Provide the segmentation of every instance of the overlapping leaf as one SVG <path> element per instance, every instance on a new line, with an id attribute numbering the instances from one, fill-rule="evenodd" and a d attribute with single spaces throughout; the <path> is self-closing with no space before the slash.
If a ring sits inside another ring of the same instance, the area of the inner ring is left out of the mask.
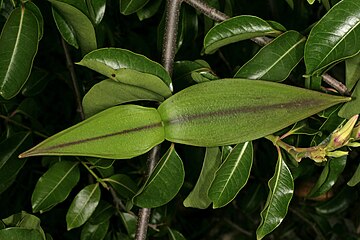
<path id="1" fill-rule="evenodd" d="M 341 108 L 338 114 L 339 116 L 343 118 L 350 119 L 351 117 L 360 113 L 360 86 L 359 81 L 356 85 L 354 90 L 353 91 L 351 96 L 353 99 L 352 101 L 344 104 Z"/>
<path id="2" fill-rule="evenodd" d="M 349 90 L 353 89 L 353 88 L 360 79 L 360 54 L 357 54 L 357 55 L 353 57 L 348 59 L 345 61 L 346 69 L 346 85 Z"/>
<path id="3" fill-rule="evenodd" d="M 108 178 L 107 178 L 103 180 L 110 183 L 110 184 L 119 195 L 120 196 L 125 198 L 126 199 L 130 199 L 133 197 L 134 197 L 138 190 L 138 187 L 135 182 L 130 179 L 127 175 L 121 174 L 116 174 L 112 176 Z"/>
<path id="4" fill-rule="evenodd" d="M 106 5 L 106 0 L 86 0 L 87 7 L 88 9 L 89 15 L 93 23 L 97 25 L 98 24 L 101 22 L 105 13 Z"/>
<path id="5" fill-rule="evenodd" d="M 149 0 L 120 0 L 120 12 L 125 15 L 128 15 L 134 13 L 139 10 L 149 2 Z"/>
<path id="6" fill-rule="evenodd" d="M 226 45 L 239 41 L 253 38 L 261 36 L 276 36 L 282 33 L 281 32 L 271 27 L 271 25 L 265 21 L 260 18 L 253 16 L 238 16 L 229 19 L 218 24 L 213 27 L 206 35 L 204 39 L 204 49 L 206 54 L 210 54 L 215 52 L 219 48 Z"/>
<path id="7" fill-rule="evenodd" d="M 245 185 L 250 175 L 253 159 L 253 148 L 251 142 L 244 142 L 246 143 L 237 144 L 230 153 L 217 171 L 214 179 L 209 190 L 209 197 L 213 202 L 213 208 L 219 208 L 224 206 L 234 199 L 239 192 Z"/>
<path id="8" fill-rule="evenodd" d="M 267 200 L 264 208 L 261 213 L 261 222 L 256 231 L 257 239 L 261 239 L 265 236 L 273 231 L 277 227 L 278 227 L 287 214 L 289 204 L 292 198 L 293 193 L 294 189 L 294 181 L 291 173 L 279 151 L 279 155 L 277 163 L 275 168 L 275 172 L 274 176 L 270 179 L 268 184 L 269 188 L 269 192 Z"/>
<path id="9" fill-rule="evenodd" d="M 17 227 L 10 227 L 12 228 L 7 228 L 0 230 L 0 239 L 15 240 L 38 240 L 43 239 L 41 233 L 36 230 L 32 229 L 21 228 Z"/>
<path id="10" fill-rule="evenodd" d="M 165 204 L 175 197 L 182 185 L 184 180 L 184 167 L 182 161 L 176 152 L 173 144 L 169 149 L 164 155 L 156 166 L 153 172 L 142 188 L 134 198 L 133 200 L 134 204 L 140 207 L 151 208 L 158 207 Z"/>
<path id="11" fill-rule="evenodd" d="M 305 46 L 305 54 L 304 58 L 306 66 L 306 73 L 309 75 L 317 74 L 330 65 L 335 63 L 341 60 L 352 56 L 358 53 L 360 50 L 359 38 L 360 34 L 360 2 L 355 0 L 342 0 L 331 9 L 312 29 Z"/>
<path id="12" fill-rule="evenodd" d="M 281 81 L 285 80 L 293 69 L 300 61 L 303 57 L 304 46 L 306 39 L 302 35 L 295 31 L 288 31 L 278 37 L 259 51 L 255 56 L 239 69 L 235 75 L 235 77 L 251 79 L 257 79 L 273 81 Z"/>
<path id="13" fill-rule="evenodd" d="M 102 240 L 104 239 L 106 235 L 110 224 L 109 220 L 96 224 L 93 224 L 89 222 L 86 223 L 82 229 L 80 237 L 80 240 Z"/>
<path id="14" fill-rule="evenodd" d="M 39 32 L 39 24 L 35 15 L 28 9 L 24 7 L 20 7 L 13 10 L 13 11 L 7 20 L 2 30 L 0 38 L 0 96 L 6 99 L 9 99 L 15 96 L 21 89 L 27 80 L 31 70 L 33 61 L 38 48 Z"/>
<path id="15" fill-rule="evenodd" d="M 41 177 L 39 179 L 36 185 L 31 199 L 33 211 L 36 212 L 40 211 L 43 212 L 48 210 L 57 204 L 65 200 L 68 196 L 73 187 L 76 185 L 80 178 L 80 173 L 78 167 L 78 162 L 73 162 L 63 161 L 55 164 Z"/>

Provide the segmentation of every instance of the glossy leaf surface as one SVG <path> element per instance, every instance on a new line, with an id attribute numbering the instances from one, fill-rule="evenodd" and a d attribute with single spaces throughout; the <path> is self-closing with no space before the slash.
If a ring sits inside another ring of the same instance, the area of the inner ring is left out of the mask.
<path id="1" fill-rule="evenodd" d="M 335 158 L 328 160 L 322 172 L 314 186 L 309 194 L 309 197 L 315 197 L 319 196 L 328 192 L 338 179 L 340 175 L 343 171 L 345 167 L 347 159 L 347 156 L 342 156 L 344 157 Z"/>
<path id="2" fill-rule="evenodd" d="M 80 174 L 78 166 L 78 162 L 61 161 L 55 164 L 41 177 L 39 179 L 36 185 L 31 199 L 33 212 L 37 212 L 39 211 L 43 212 L 48 210 L 57 204 L 65 200 L 68 196 L 75 185 L 76 185 L 80 178 Z"/>
<path id="3" fill-rule="evenodd" d="M 137 11 L 137 15 L 140 21 L 147 19 L 155 15 L 159 8 L 161 4 L 162 0 L 151 0 L 153 1 L 148 1 L 148 3 L 143 7 L 139 10 Z"/>
<path id="4" fill-rule="evenodd" d="M 82 12 L 78 9 L 71 5 L 60 1 L 53 0 L 49 0 L 58 13 L 58 17 L 62 18 L 61 22 L 56 21 L 57 26 L 61 34 L 66 41 L 71 45 L 75 47 L 79 46 L 83 54 L 85 54 L 97 48 L 97 44 L 96 39 L 94 27 L 88 17 Z M 71 42 L 67 40 L 72 39 Z"/>
<path id="5" fill-rule="evenodd" d="M 8 18 L 2 30 L 0 38 L 0 96 L 6 99 L 9 99 L 15 96 L 21 89 L 30 74 L 34 58 L 38 47 L 39 27 L 38 22 L 34 14 L 26 8 L 22 7 L 15 9 Z"/>
<path id="6" fill-rule="evenodd" d="M 100 23 L 105 13 L 106 5 L 106 0 L 86 0 L 86 2 L 89 14 L 92 21 L 96 25 Z"/>
<path id="7" fill-rule="evenodd" d="M 239 41 L 261 36 L 276 36 L 282 33 L 277 30 L 272 28 L 270 24 L 260 18 L 253 16 L 237 16 L 224 21 L 218 24 L 208 31 L 204 39 L 204 49 L 206 54 L 210 54 L 215 52 L 219 48 L 226 45 Z"/>
<path id="8" fill-rule="evenodd" d="M 250 175 L 253 159 L 253 148 L 251 142 L 244 142 L 246 143 L 237 144 L 230 153 L 222 164 L 218 170 L 209 190 L 209 197 L 213 202 L 213 208 L 218 208 L 222 207 L 226 205 L 234 199 L 239 192 L 245 185 Z"/>
<path id="9" fill-rule="evenodd" d="M 269 188 L 269 192 L 267 200 L 264 208 L 261 213 L 261 222 L 256 231 L 257 239 L 261 239 L 268 234 L 272 232 L 275 228 L 279 226 L 282 221 L 285 217 L 287 213 L 290 202 L 291 201 L 294 189 L 294 181 L 291 173 L 279 151 L 279 155 L 275 170 L 274 176 L 269 180 L 268 184 Z"/>
<path id="10" fill-rule="evenodd" d="M 22 151 L 30 144 L 31 140 L 30 133 L 22 132 L 24 133 L 18 133 L 10 137 L 4 141 L 0 143 L 0 179 L 2 179 L 0 182 L 0 193 L 4 192 L 15 180 L 18 173 L 22 169 L 26 162 L 26 160 L 17 158 L 17 155 Z"/>
<path id="11" fill-rule="evenodd" d="M 91 184 L 82 189 L 75 197 L 73 201 L 70 206 L 66 215 L 67 229 L 69 230 L 78 227 L 82 225 L 88 220 L 95 210 L 100 200 L 101 191 L 100 191 L 99 184 Z"/>
<path id="12" fill-rule="evenodd" d="M 173 144 L 169 149 L 164 155 L 156 166 L 153 172 L 142 188 L 134 198 L 133 200 L 134 204 L 140 207 L 147 208 L 153 208 L 158 207 L 165 204 L 175 197 L 182 185 L 184 180 L 184 167 L 182 161 L 176 152 Z"/>
<path id="13" fill-rule="evenodd" d="M 281 81 L 285 80 L 293 69 L 300 61 L 303 57 L 304 46 L 306 39 L 302 35 L 295 31 L 288 31 L 278 37 L 259 51 L 255 56 L 239 69 L 234 77 L 252 79 L 258 79 L 272 81 Z"/>
<path id="14" fill-rule="evenodd" d="M 183 203 L 185 207 L 191 207 L 195 208 L 204 209 L 208 207 L 212 202 L 208 195 L 208 192 L 212 182 L 214 180 L 216 171 L 217 171 L 222 161 L 221 157 L 221 153 L 218 147 L 212 148 L 207 148 L 205 154 L 203 165 L 198 179 L 194 188 L 186 198 Z"/>
<path id="15" fill-rule="evenodd" d="M 140 72 L 154 75 L 162 79 L 165 84 L 170 85 L 171 81 L 170 77 L 163 67 L 159 64 L 149 59 L 142 55 L 134 53 L 130 51 L 124 49 L 114 48 L 104 48 L 93 51 L 85 56 L 78 64 L 87 67 L 104 75 L 112 79 L 116 79 L 121 82 L 121 73 L 131 72 L 125 70 L 134 70 Z M 141 84 L 134 79 L 131 85 Z M 117 74 L 120 74 L 118 78 Z M 130 82 L 124 82 L 128 84 Z"/>
<path id="16" fill-rule="evenodd" d="M 255 80 L 233 79 L 223 79 L 194 85 L 176 94 L 163 102 L 158 109 L 165 128 L 165 138 L 169 141 L 191 145 L 207 147 L 229 145 L 256 139 L 275 132 L 340 102 L 349 101 L 349 98 L 327 95 L 322 93 L 277 83 Z"/>
<path id="17" fill-rule="evenodd" d="M 33 148 L 20 155 L 20 157 L 43 155 L 70 155 L 91 156 L 105 158 L 123 159 L 137 156 L 146 152 L 156 145 L 164 140 L 164 132 L 160 117 L 156 109 L 142 107 L 134 105 L 123 105 L 108 109 L 53 136 L 47 139 Z"/>
<path id="18" fill-rule="evenodd" d="M 134 13 L 142 8 L 150 0 L 120 0 L 120 12 L 125 15 L 128 15 Z"/>
<path id="19" fill-rule="evenodd" d="M 355 0 L 342 0 L 331 9 L 312 29 L 305 46 L 305 54 L 304 58 L 306 66 L 306 74 L 311 75 L 316 74 L 328 66 L 343 59 L 350 57 L 356 54 L 360 51 L 360 45 L 358 42 L 358 37 L 360 34 L 360 2 Z"/>
<path id="20" fill-rule="evenodd" d="M 349 90 L 353 89 L 353 88 L 360 79 L 360 54 L 357 54 L 357 55 L 353 57 L 348 59 L 345 61 L 346 69 L 346 85 Z"/>
<path id="21" fill-rule="evenodd" d="M 111 79 L 107 79 L 100 82 L 94 85 L 87 93 L 84 97 L 82 102 L 85 115 L 87 118 L 106 109 L 117 105 L 134 101 L 145 100 L 161 102 L 166 98 L 158 94 L 143 88 L 117 82 Z"/>

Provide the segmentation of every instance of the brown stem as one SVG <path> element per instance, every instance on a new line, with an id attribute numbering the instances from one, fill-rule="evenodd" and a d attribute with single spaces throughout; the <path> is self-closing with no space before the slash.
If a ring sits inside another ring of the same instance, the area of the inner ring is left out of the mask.
<path id="1" fill-rule="evenodd" d="M 42 133 L 35 130 L 32 130 L 31 128 L 16 121 L 15 121 L 8 117 L 3 115 L 0 115 L 0 119 L 1 118 L 5 120 L 5 122 L 10 123 L 14 125 L 18 126 L 27 130 L 28 130 L 36 135 L 37 135 L 44 138 L 48 138 L 48 136 Z"/>
<path id="2" fill-rule="evenodd" d="M 337 90 L 340 94 L 349 96 L 350 94 L 346 86 L 342 83 L 334 78 L 330 75 L 326 73 L 322 75 L 322 77 L 324 81 L 325 82 Z"/>
<path id="3" fill-rule="evenodd" d="M 226 14 L 210 6 L 202 0 L 184 0 L 184 2 L 185 2 L 201 12 L 208 17 L 216 21 L 220 22 L 225 20 L 229 18 Z"/>

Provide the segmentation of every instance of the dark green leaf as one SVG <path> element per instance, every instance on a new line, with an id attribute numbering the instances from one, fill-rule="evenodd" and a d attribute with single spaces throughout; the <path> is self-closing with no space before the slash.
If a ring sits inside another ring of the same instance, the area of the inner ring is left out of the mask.
<path id="1" fill-rule="evenodd" d="M 106 109 L 117 105 L 134 101 L 143 100 L 147 100 L 160 102 L 164 101 L 164 97 L 158 94 L 143 88 L 117 82 L 111 79 L 108 79 L 94 85 L 86 94 L 83 99 L 83 106 L 85 114 L 87 118 Z"/>
<path id="2" fill-rule="evenodd" d="M 127 232 L 130 237 L 134 238 L 135 236 L 137 222 L 137 218 L 136 215 L 124 212 L 121 212 L 120 215 L 122 221 Z"/>
<path id="3" fill-rule="evenodd" d="M 356 200 L 357 196 L 356 192 L 353 191 L 350 187 L 344 186 L 336 196 L 325 202 L 318 204 L 315 208 L 316 212 L 322 214 L 329 215 L 338 214 L 340 213 L 349 207 L 352 202 Z"/>
<path id="4" fill-rule="evenodd" d="M 105 201 L 101 200 L 93 213 L 88 221 L 92 224 L 96 225 L 109 220 L 116 212 L 116 211 L 112 205 Z"/>
<path id="5" fill-rule="evenodd" d="M 244 142 L 246 143 L 237 144 L 230 153 L 218 170 L 209 190 L 209 197 L 213 202 L 213 208 L 218 208 L 222 207 L 226 205 L 234 199 L 239 192 L 245 185 L 250 175 L 253 159 L 253 148 L 251 142 Z"/>
<path id="6" fill-rule="evenodd" d="M 271 25 L 265 21 L 260 18 L 253 16 L 238 16 L 229 19 L 218 24 L 208 31 L 204 39 L 204 49 L 206 54 L 210 54 L 215 52 L 219 48 L 226 45 L 243 40 L 249 39 L 262 36 L 276 36 L 282 33 L 281 32 L 271 27 Z"/>
<path id="7" fill-rule="evenodd" d="M 360 44 L 358 44 L 358 37 L 360 34 L 360 2 L 352 0 L 342 0 L 331 9 L 312 29 L 305 46 L 305 54 L 304 58 L 306 66 L 306 73 L 309 75 L 317 74 L 328 66 L 341 60 L 356 55 L 360 50 Z"/>
<path id="8" fill-rule="evenodd" d="M 163 102 L 158 109 L 165 128 L 165 138 L 172 142 L 207 147 L 229 145 L 253 140 L 275 132 L 331 106 L 350 99 L 304 89 L 266 81 L 238 79 L 223 79 L 194 85 L 176 94 Z"/>
<path id="9" fill-rule="evenodd" d="M 346 69 L 346 85 L 349 90 L 353 89 L 353 88 L 360 79 L 360 54 L 357 54 L 357 55 L 353 57 L 348 59 L 345 61 Z"/>
<path id="10" fill-rule="evenodd" d="M 150 0 L 152 1 L 148 1 L 148 3 L 143 7 L 139 10 L 137 11 L 137 15 L 140 21 L 142 21 L 151 17 L 156 14 L 156 13 L 159 9 L 161 5 L 162 0 Z"/>
<path id="11" fill-rule="evenodd" d="M 99 24 L 102 20 L 105 12 L 106 6 L 106 0 L 86 0 L 86 2 L 90 17 L 92 21 L 95 25 Z"/>
<path id="12" fill-rule="evenodd" d="M 149 0 L 120 0 L 120 12 L 125 15 L 128 15 L 134 13 L 139 10 L 144 6 L 146 5 Z"/>
<path id="13" fill-rule="evenodd" d="M 80 240 L 103 240 L 105 237 L 108 230 L 110 224 L 109 220 L 97 224 L 93 224 L 89 222 L 86 223 L 83 227 L 81 233 Z"/>
<path id="14" fill-rule="evenodd" d="M 352 187 L 356 185 L 360 182 L 360 164 L 359 164 L 354 174 L 350 180 L 348 181 L 347 185 Z"/>
<path id="15" fill-rule="evenodd" d="M 23 95 L 28 97 L 37 95 L 38 94 L 46 87 L 48 80 L 47 76 L 50 74 L 45 70 L 34 67 L 32 70 L 27 82 L 26 82 L 21 91 Z"/>
<path id="16" fill-rule="evenodd" d="M 172 240 L 186 240 L 186 239 L 181 233 L 176 230 L 175 230 L 168 228 L 169 234 L 169 239 Z"/>
<path id="17" fill-rule="evenodd" d="M 122 174 L 117 174 L 103 180 L 110 183 L 110 185 L 113 187 L 117 194 L 126 199 L 131 199 L 137 192 L 139 190 L 138 187 L 134 181 L 126 175 Z"/>
<path id="18" fill-rule="evenodd" d="M 0 63 L 0 95 L 5 99 L 9 99 L 15 96 L 19 92 L 29 76 L 34 58 L 38 47 L 38 23 L 36 18 L 32 11 L 23 7 L 15 9 L 7 20 L 2 30 L 0 38 L 0 54 L 1 58 Z"/>
<path id="19" fill-rule="evenodd" d="M 63 161 L 55 164 L 41 177 L 39 179 L 36 185 L 31 199 L 33 212 L 43 212 L 48 210 L 59 203 L 64 201 L 68 196 L 75 185 L 76 185 L 80 178 L 80 174 L 78 166 L 78 162 L 73 162 Z"/>
<path id="20" fill-rule="evenodd" d="M 143 56 L 124 49 L 114 48 L 106 48 L 93 51 L 85 56 L 78 64 L 89 68 L 117 81 L 122 82 L 121 74 L 139 74 L 131 70 L 154 75 L 162 79 L 164 83 L 169 86 L 171 82 L 171 79 L 169 75 L 161 65 Z M 147 83 L 142 83 L 135 79 L 131 79 L 127 78 L 123 83 L 143 87 L 143 84 L 147 85 Z M 165 95 L 169 96 L 171 94 L 168 89 Z M 161 91 L 166 91 L 162 86 Z M 157 81 L 152 77 L 154 83 Z M 155 83 L 159 86 L 160 86 L 160 83 Z M 160 91 L 161 90 L 158 90 L 154 92 Z M 150 76 L 146 75 L 150 78 Z"/>
<path id="21" fill-rule="evenodd" d="M 8 228 L 0 230 L 0 239 L 7 240 L 38 240 L 43 239 L 42 236 L 40 232 L 36 230 L 23 228 L 15 227 L 10 227 L 12 228 Z"/>
<path id="22" fill-rule="evenodd" d="M 158 207 L 165 204 L 174 198 L 180 189 L 183 183 L 184 179 L 184 169 L 182 161 L 176 152 L 173 144 L 169 149 L 164 155 L 156 166 L 153 172 L 142 188 L 133 199 L 134 204 L 140 207 L 147 208 L 153 208 Z"/>
<path id="23" fill-rule="evenodd" d="M 14 181 L 18 173 L 22 169 L 26 162 L 26 160 L 22 159 L 18 159 L 17 155 L 31 144 L 31 138 L 29 133 L 21 132 L 23 133 L 18 133 L 8 138 L 4 141 L 0 143 L 0 179 L 2 179 L 0 182 L 0 193 L 4 192 Z"/>
<path id="24" fill-rule="evenodd" d="M 302 35 L 295 31 L 288 31 L 280 36 L 264 47 L 249 61 L 239 69 L 235 75 L 235 77 L 252 79 L 259 79 L 273 81 L 282 81 L 286 79 L 303 57 L 304 46 L 306 39 Z"/>
<path id="25" fill-rule="evenodd" d="M 328 192 L 331 188 L 336 182 L 340 175 L 343 171 L 345 167 L 347 159 L 347 156 L 342 156 L 344 157 L 335 158 L 328 160 L 320 176 L 308 196 L 311 197 L 315 197 L 319 196 Z"/>
<path id="26" fill-rule="evenodd" d="M 70 206 L 66 215 L 67 229 L 70 230 L 78 227 L 84 224 L 88 220 L 95 210 L 100 200 L 101 190 L 100 192 L 99 184 L 91 184 L 82 189 L 75 197 L 73 201 Z"/>
<path id="27" fill-rule="evenodd" d="M 22 154 L 21 157 L 40 155 L 77 155 L 119 159 L 130 158 L 137 156 L 146 152 L 164 140 L 164 133 L 160 117 L 156 109 L 142 107 L 134 105 L 120 105 L 106 110 L 90 118 L 47 139 L 33 148 Z"/>
<path id="28" fill-rule="evenodd" d="M 194 188 L 186 198 L 183 203 L 185 207 L 190 207 L 204 209 L 208 207 L 212 202 L 208 195 L 209 188 L 215 177 L 215 173 L 219 167 L 222 161 L 221 158 L 221 153 L 218 147 L 208 148 L 207 147 L 206 151 L 203 164 L 200 175 Z"/>
<path id="29" fill-rule="evenodd" d="M 40 9 L 33 3 L 29 1 L 25 3 L 25 8 L 29 10 L 33 13 L 37 20 L 38 24 L 38 35 L 39 35 L 38 39 L 41 40 L 43 36 L 44 26 L 44 22 Z"/>
<path id="30" fill-rule="evenodd" d="M 351 117 L 360 113 L 360 86 L 359 81 L 356 85 L 354 90 L 351 96 L 353 100 L 351 102 L 347 103 L 344 104 L 341 108 L 338 114 L 339 116 L 343 118 L 350 119 Z"/>
<path id="31" fill-rule="evenodd" d="M 269 192 L 267 200 L 264 208 L 261 213 L 261 222 L 256 231 L 257 239 L 261 239 L 278 227 L 287 214 L 288 207 L 293 195 L 294 187 L 294 183 L 293 178 L 290 171 L 281 155 L 280 150 L 278 150 L 279 154 L 278 160 L 276 165 L 275 172 L 274 176 L 269 180 L 268 184 L 269 188 Z"/>
<path id="32" fill-rule="evenodd" d="M 57 26 L 61 34 L 66 41 L 71 45 L 75 47 L 80 46 L 82 53 L 85 54 L 97 48 L 97 44 L 96 40 L 95 31 L 93 26 L 91 22 L 85 14 L 78 9 L 71 5 L 66 3 L 54 0 L 49 0 L 52 4 L 56 11 L 54 15 Z M 59 23 L 59 18 L 62 18 Z"/>

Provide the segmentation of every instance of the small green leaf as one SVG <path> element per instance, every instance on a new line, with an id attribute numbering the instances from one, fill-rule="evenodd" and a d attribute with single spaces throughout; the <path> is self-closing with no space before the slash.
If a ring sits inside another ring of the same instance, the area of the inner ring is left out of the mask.
<path id="1" fill-rule="evenodd" d="M 253 140 L 273 133 L 338 103 L 349 101 L 349 98 L 340 97 L 277 83 L 266 81 L 238 79 L 224 79 L 198 84 L 187 88 L 164 101 L 158 108 L 165 130 L 165 138 L 172 142 L 180 143 L 197 146 L 204 146 L 208 147 L 229 145 Z"/>
<path id="2" fill-rule="evenodd" d="M 360 113 L 360 86 L 359 82 L 358 82 L 355 87 L 354 91 L 353 91 L 351 96 L 353 100 L 350 102 L 344 104 L 340 109 L 338 115 L 343 118 L 350 119 L 351 117 Z"/>
<path id="3" fill-rule="evenodd" d="M 78 227 L 84 224 L 88 220 L 95 210 L 100 200 L 101 191 L 100 190 L 98 182 L 97 184 L 92 184 L 87 186 L 80 191 L 75 197 L 73 201 L 70 206 L 66 215 L 67 229 L 70 230 Z"/>
<path id="4" fill-rule="evenodd" d="M 109 220 L 97 224 L 93 224 L 89 222 L 86 223 L 83 227 L 81 233 L 80 240 L 102 240 L 104 239 L 106 235 L 110 224 Z"/>
<path id="5" fill-rule="evenodd" d="M 261 239 L 271 232 L 280 225 L 282 221 L 285 217 L 287 213 L 289 204 L 292 198 L 294 189 L 294 181 L 290 171 L 281 155 L 280 149 L 278 150 L 279 154 L 278 160 L 276 165 L 275 172 L 274 176 L 269 180 L 268 184 L 269 188 L 269 192 L 267 200 L 264 208 L 261 213 L 261 222 L 256 231 L 257 239 Z"/>
<path id="6" fill-rule="evenodd" d="M 134 197 L 138 190 L 139 190 L 137 184 L 130 178 L 126 175 L 122 174 L 116 174 L 112 176 L 103 180 L 110 183 L 110 184 L 118 194 L 122 197 L 126 199 L 130 199 Z"/>
<path id="7" fill-rule="evenodd" d="M 360 54 L 357 54 L 357 55 L 353 57 L 348 59 L 345 61 L 346 71 L 346 85 L 349 90 L 353 89 L 353 88 L 360 79 Z"/>
<path id="8" fill-rule="evenodd" d="M 129 15 L 136 12 L 146 5 L 149 0 L 120 0 L 120 12 L 125 15 Z"/>
<path id="9" fill-rule="evenodd" d="M 100 82 L 94 85 L 87 93 L 84 97 L 82 102 L 85 115 L 87 118 L 106 109 L 120 104 L 127 103 L 135 101 L 144 100 L 162 102 L 165 98 L 158 94 L 143 88 L 117 82 L 111 79 L 107 79 Z"/>
<path id="10" fill-rule="evenodd" d="M 204 39 L 204 49 L 206 54 L 210 54 L 215 52 L 219 48 L 229 44 L 243 40 L 249 39 L 262 36 L 276 36 L 282 33 L 281 32 L 271 27 L 271 25 L 265 21 L 260 18 L 253 16 L 237 16 L 224 21 L 214 26 L 206 35 Z"/>
<path id="11" fill-rule="evenodd" d="M 153 208 L 161 206 L 173 199 L 180 189 L 183 183 L 184 179 L 184 167 L 182 161 L 176 152 L 173 143 L 168 151 L 164 155 L 156 166 L 153 172 L 142 188 L 133 199 L 134 204 L 140 207 L 144 208 Z"/>
<path id="12" fill-rule="evenodd" d="M 0 95 L 5 99 L 9 99 L 15 96 L 21 89 L 29 77 L 33 62 L 35 56 L 38 48 L 38 28 L 39 30 L 38 21 L 32 11 L 24 7 L 14 9 L 6 22 L 2 30 L 0 38 L 0 54 L 1 58 L 0 63 Z"/>
<path id="13" fill-rule="evenodd" d="M 360 2 L 352 0 L 343 0 L 331 8 L 331 9 L 312 29 L 305 46 L 305 54 L 304 58 L 306 67 L 306 73 L 309 75 L 320 75 L 319 72 L 330 65 L 344 59 L 356 55 L 360 50 L 360 44 L 358 44 L 358 37 L 360 34 Z"/>
<path id="14" fill-rule="evenodd" d="M 272 81 L 282 81 L 286 79 L 303 57 L 304 46 L 306 39 L 302 35 L 295 31 L 288 31 L 278 37 L 259 51 L 255 56 L 239 69 L 235 75 L 235 77 L 251 79 L 258 79 Z"/>
<path id="15" fill-rule="evenodd" d="M 156 109 L 142 107 L 134 105 L 120 105 L 106 110 L 55 135 L 47 139 L 33 148 L 20 155 L 22 157 L 41 155 L 65 155 L 88 156 L 119 159 L 130 158 L 137 156 L 146 152 L 164 140 L 164 132 L 160 117 Z"/>
<path id="16" fill-rule="evenodd" d="M 68 196 L 75 185 L 76 185 L 80 178 L 80 173 L 78 167 L 78 162 L 61 161 L 55 164 L 41 177 L 39 179 L 36 185 L 31 199 L 33 212 L 43 212 L 48 210 L 59 203 L 64 201 Z"/>
<path id="17" fill-rule="evenodd" d="M 2 179 L 0 182 L 0 193 L 4 192 L 15 180 L 18 173 L 22 169 L 26 162 L 26 160 L 18 159 L 17 156 L 18 154 L 31 144 L 31 140 L 30 133 L 25 132 L 21 132 L 13 135 L 8 138 L 0 143 L 0 179 Z"/>
<path id="18" fill-rule="evenodd" d="M 162 1 L 163 0 L 151 0 L 153 1 L 148 1 L 148 3 L 143 7 L 139 10 L 137 11 L 137 15 L 140 21 L 142 21 L 151 17 L 155 15 L 159 9 L 161 5 Z"/>
<path id="19" fill-rule="evenodd" d="M 36 230 L 23 228 L 15 227 L 10 227 L 12 228 L 8 228 L 0 230 L 0 239 L 13 240 L 38 240 L 43 239 L 41 234 L 40 232 Z"/>
<path id="20" fill-rule="evenodd" d="M 186 240 L 186 239 L 179 231 L 168 228 L 169 234 L 169 239 L 172 240 Z"/>
<path id="21" fill-rule="evenodd" d="M 246 143 L 237 144 L 230 153 L 217 171 L 214 179 L 209 190 L 209 197 L 213 202 L 213 208 L 218 208 L 222 207 L 226 205 L 234 199 L 239 192 L 245 185 L 250 175 L 253 159 L 253 148 L 251 142 L 244 142 Z"/>
<path id="22" fill-rule="evenodd" d="M 108 78 L 117 79 L 117 74 L 126 73 L 126 71 L 119 71 L 126 69 L 134 70 L 140 72 L 154 75 L 160 78 L 168 86 L 170 85 L 171 79 L 169 75 L 163 67 L 159 64 L 149 59 L 142 55 L 134 53 L 128 50 L 116 48 L 104 48 L 93 51 L 85 56 L 78 64 L 87 67 L 104 75 L 108 77 Z M 132 79 L 131 85 L 143 84 L 138 82 L 136 84 L 136 79 Z M 121 82 L 121 78 L 119 77 L 118 81 Z"/>
<path id="23" fill-rule="evenodd" d="M 95 25 L 98 25 L 102 20 L 105 13 L 106 5 L 106 0 L 86 0 L 86 2 L 89 14 L 92 21 Z"/>
<path id="24" fill-rule="evenodd" d="M 333 158 L 327 161 L 325 166 L 321 174 L 316 183 L 309 194 L 308 197 L 315 197 L 319 196 L 328 192 L 331 188 L 336 182 L 340 175 L 343 171 L 346 165 L 347 157 L 347 156 L 337 158 Z"/>
<path id="25" fill-rule="evenodd" d="M 60 32 L 64 39 L 71 45 L 75 47 L 80 46 L 82 53 L 85 54 L 97 48 L 97 44 L 96 39 L 94 27 L 89 19 L 85 14 L 75 7 L 69 4 L 59 1 L 53 0 L 49 0 L 52 4 L 55 10 L 54 17 L 55 21 Z M 58 21 L 60 17 L 62 20 Z"/>
<path id="26" fill-rule="evenodd" d="M 212 182 L 214 180 L 216 171 L 219 167 L 221 163 L 221 153 L 218 147 L 212 148 L 206 148 L 206 150 L 203 164 L 200 175 L 194 188 L 186 198 L 183 203 L 185 207 L 191 207 L 195 208 L 204 209 L 210 205 L 212 201 L 208 196 L 208 192 Z"/>
<path id="27" fill-rule="evenodd" d="M 360 182 L 360 164 L 359 164 L 354 174 L 350 180 L 348 181 L 347 185 L 352 187 L 356 185 Z"/>
<path id="28" fill-rule="evenodd" d="M 96 225 L 109 220 L 116 212 L 116 209 L 109 203 L 105 201 L 101 200 L 95 210 L 91 216 L 88 221 L 92 224 Z"/>

